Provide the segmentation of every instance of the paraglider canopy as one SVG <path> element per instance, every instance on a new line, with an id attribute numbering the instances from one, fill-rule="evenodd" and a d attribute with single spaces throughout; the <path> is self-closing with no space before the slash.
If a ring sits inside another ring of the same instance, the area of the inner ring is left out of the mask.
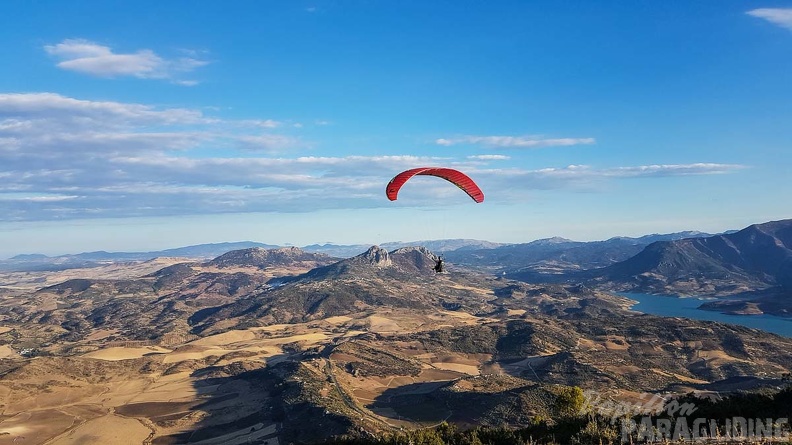
<path id="1" fill-rule="evenodd" d="M 405 171 L 395 176 L 388 184 L 386 188 L 386 194 L 389 200 L 395 201 L 401 187 L 412 177 L 418 175 L 426 175 L 440 177 L 456 185 L 470 196 L 475 202 L 480 203 L 484 201 L 484 194 L 475 182 L 469 177 L 463 173 L 455 169 L 434 167 L 422 167 Z"/>

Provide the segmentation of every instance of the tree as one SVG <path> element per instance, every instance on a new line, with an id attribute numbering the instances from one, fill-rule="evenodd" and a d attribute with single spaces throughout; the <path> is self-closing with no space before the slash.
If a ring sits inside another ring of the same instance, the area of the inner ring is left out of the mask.
<path id="1" fill-rule="evenodd" d="M 586 400 L 582 388 L 575 386 L 563 386 L 558 389 L 556 393 L 556 401 L 554 407 L 555 415 L 562 417 L 573 417 L 582 414 L 584 409 Z"/>

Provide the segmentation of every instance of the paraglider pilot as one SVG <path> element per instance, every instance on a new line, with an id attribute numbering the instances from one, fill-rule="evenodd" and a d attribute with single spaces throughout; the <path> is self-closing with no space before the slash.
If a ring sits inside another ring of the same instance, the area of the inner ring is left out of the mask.
<path id="1" fill-rule="evenodd" d="M 434 266 L 434 270 L 436 273 L 440 273 L 444 272 L 444 270 L 443 259 L 440 257 L 438 257 L 436 265 Z"/>

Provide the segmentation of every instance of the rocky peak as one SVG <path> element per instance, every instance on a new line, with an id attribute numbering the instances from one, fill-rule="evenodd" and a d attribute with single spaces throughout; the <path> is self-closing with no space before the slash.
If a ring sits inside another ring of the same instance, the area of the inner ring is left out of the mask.
<path id="1" fill-rule="evenodd" d="M 290 247 L 283 247 L 275 249 L 272 249 L 271 252 L 280 254 L 289 255 L 301 255 L 305 253 L 307 253 L 301 249 L 297 247 L 292 246 Z"/>
<path id="2" fill-rule="evenodd" d="M 423 246 L 411 246 L 409 247 L 403 247 L 395 250 L 391 252 L 391 255 L 405 256 L 412 255 L 416 254 L 425 256 L 435 261 L 439 257 L 427 248 Z"/>
<path id="3" fill-rule="evenodd" d="M 312 280 L 321 279 L 347 277 L 380 279 L 386 277 L 408 280 L 412 275 L 432 273 L 438 257 L 425 247 L 405 247 L 388 252 L 385 248 L 375 245 L 360 254 L 355 256 L 324 267 L 314 269 L 303 276 Z"/>
<path id="4" fill-rule="evenodd" d="M 391 252 L 391 257 L 393 261 L 399 265 L 401 270 L 408 271 L 425 273 L 432 272 L 438 258 L 438 256 L 424 246 L 414 246 L 410 247 L 405 247 L 397 249 Z"/>
<path id="5" fill-rule="evenodd" d="M 391 257 L 387 250 L 380 247 L 376 245 L 371 247 L 365 252 L 358 256 L 367 262 L 372 265 L 380 267 L 387 267 L 392 265 Z"/>

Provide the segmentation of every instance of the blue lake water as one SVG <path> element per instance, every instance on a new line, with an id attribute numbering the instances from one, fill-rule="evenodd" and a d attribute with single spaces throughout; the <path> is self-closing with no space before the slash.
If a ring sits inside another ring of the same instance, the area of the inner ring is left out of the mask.
<path id="1" fill-rule="evenodd" d="M 696 309 L 706 301 L 695 298 L 681 298 L 633 293 L 621 293 L 618 294 L 639 302 L 630 309 L 653 315 L 673 317 L 682 317 L 699 320 L 707 320 L 740 325 L 763 330 L 792 338 L 792 319 L 778 317 L 766 314 L 754 315 L 742 315 L 724 314 L 720 312 Z"/>

